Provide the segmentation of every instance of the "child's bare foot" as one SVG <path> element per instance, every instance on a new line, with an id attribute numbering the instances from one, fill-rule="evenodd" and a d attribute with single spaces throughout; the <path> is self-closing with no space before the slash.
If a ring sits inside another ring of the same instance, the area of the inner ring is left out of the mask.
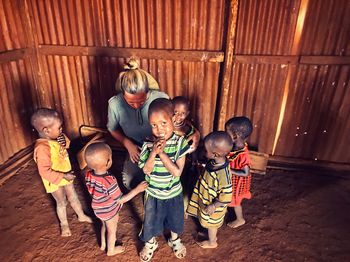
<path id="1" fill-rule="evenodd" d="M 92 219 L 88 216 L 85 215 L 83 216 L 78 217 L 78 221 L 81 222 L 93 223 Z"/>
<path id="2" fill-rule="evenodd" d="M 217 248 L 218 244 L 216 243 L 218 242 L 212 243 L 208 241 L 202 241 L 200 242 L 196 242 L 199 246 L 205 249 L 210 249 Z"/>
<path id="3" fill-rule="evenodd" d="M 114 247 L 114 249 L 110 251 L 108 249 L 107 256 L 113 256 L 117 254 L 121 254 L 121 253 L 125 252 L 125 247 L 121 246 L 118 246 Z"/>
<path id="4" fill-rule="evenodd" d="M 105 251 L 106 247 L 106 243 L 104 242 L 102 242 L 101 245 L 100 249 L 101 251 Z"/>
<path id="5" fill-rule="evenodd" d="M 238 220 L 238 219 L 236 220 L 231 222 L 227 224 L 229 227 L 233 228 L 237 228 L 245 224 L 246 221 L 244 219 Z"/>
<path id="6" fill-rule="evenodd" d="M 61 225 L 61 236 L 63 237 L 67 237 L 71 236 L 71 232 L 69 227 L 68 224 L 63 224 L 65 225 Z"/>

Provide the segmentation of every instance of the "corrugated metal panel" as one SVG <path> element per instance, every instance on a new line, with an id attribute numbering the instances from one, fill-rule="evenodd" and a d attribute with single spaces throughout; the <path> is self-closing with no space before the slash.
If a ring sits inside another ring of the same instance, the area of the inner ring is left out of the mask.
<path id="1" fill-rule="evenodd" d="M 78 134 L 79 126 L 84 124 L 88 125 L 105 126 L 106 122 L 108 99 L 115 94 L 114 85 L 115 81 L 125 62 L 124 59 L 109 57 L 48 56 L 43 58 L 44 71 L 49 82 L 46 90 L 42 90 L 40 97 L 40 104 L 44 106 L 53 106 L 59 111 L 63 113 L 66 125 L 65 128 L 68 134 L 75 138 Z M 141 60 L 141 67 L 145 70 L 150 72 L 158 81 L 163 90 L 172 97 L 178 95 L 185 95 L 191 100 L 192 110 L 194 119 L 201 131 L 205 134 L 212 130 L 216 104 L 217 85 L 219 68 L 219 63 L 202 63 L 156 60 Z"/>
<path id="2" fill-rule="evenodd" d="M 278 119 L 284 84 L 287 72 L 287 67 L 283 65 L 243 64 L 234 64 L 233 72 L 231 76 L 231 81 L 229 95 L 229 102 L 226 104 L 228 113 L 224 121 L 226 121 L 233 116 L 246 116 L 250 118 L 253 123 L 254 131 L 248 141 L 250 145 L 262 152 L 271 153 Z"/>
<path id="3" fill-rule="evenodd" d="M 8 50 L 18 49 L 26 47 L 26 42 L 25 44 L 23 25 L 22 26 L 18 2 L 16 1 L 0 0 L 0 52 Z"/>
<path id="4" fill-rule="evenodd" d="M 295 29 L 300 1 L 301 0 L 271 0 L 267 1 L 249 0 L 239 1 L 239 9 L 237 27 L 236 49 L 235 54 L 246 54 L 253 55 L 257 54 L 262 55 L 289 55 L 293 42 L 293 37 Z"/>
<path id="5" fill-rule="evenodd" d="M 285 119 L 276 152 L 276 154 L 290 157 L 314 159 L 350 163 L 349 144 L 350 116 L 350 66 L 304 66 L 300 66 L 290 93 L 287 106 Z"/>
<path id="6" fill-rule="evenodd" d="M 0 163 L 2 163 L 12 156 L 15 153 L 29 145 L 33 142 L 33 134 L 30 127 L 30 115 L 33 111 L 33 108 L 37 106 L 37 99 L 31 88 L 34 86 L 30 64 L 26 61 L 22 60 L 0 64 L 0 88 L 1 92 L 0 101 L 0 117 L 2 120 L 0 131 L 0 138 L 2 142 L 0 148 Z"/>
<path id="7" fill-rule="evenodd" d="M 310 1 L 305 22 L 305 27 L 302 39 L 302 47 L 301 54 L 306 55 L 335 55 L 337 56 L 350 55 L 350 1 L 346 0 L 319 0 L 317 1 Z"/>
<path id="8" fill-rule="evenodd" d="M 168 49 L 221 50 L 222 45 L 225 1 L 197 0 L 190 1 L 136 0 L 107 1 L 97 0 L 88 1 L 84 0 L 73 1 L 67 0 L 52 1 L 32 0 L 31 5 L 37 31 L 39 44 L 75 45 L 88 46 L 106 46 Z"/>

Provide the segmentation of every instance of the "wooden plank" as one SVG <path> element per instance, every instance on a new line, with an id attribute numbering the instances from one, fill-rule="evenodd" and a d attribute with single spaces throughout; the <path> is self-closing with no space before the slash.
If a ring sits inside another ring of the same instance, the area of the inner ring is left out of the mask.
<path id="1" fill-rule="evenodd" d="M 304 64 L 321 65 L 350 65 L 350 56 L 301 56 L 300 60 L 300 64 Z"/>
<path id="2" fill-rule="evenodd" d="M 236 63 L 251 64 L 297 64 L 300 57 L 296 56 L 288 56 L 260 55 L 235 55 L 234 60 Z"/>
<path id="3" fill-rule="evenodd" d="M 26 48 L 21 48 L 23 49 L 19 49 L 2 52 L 0 54 L 0 63 L 4 63 L 17 60 L 23 59 L 28 56 L 28 49 Z"/>
<path id="4" fill-rule="evenodd" d="M 43 55 L 75 56 L 100 56 L 113 57 L 128 58 L 132 56 L 138 57 L 142 57 L 142 59 L 174 60 L 184 61 L 199 62 L 212 62 L 216 63 L 224 61 L 224 52 L 210 51 L 188 50 L 179 50 L 157 49 L 126 48 L 100 47 L 71 46 L 45 45 L 39 45 L 39 53 Z"/>
<path id="5" fill-rule="evenodd" d="M 228 95 L 230 88 L 230 80 L 232 72 L 232 68 L 234 63 L 234 59 L 235 41 L 237 28 L 238 10 L 238 0 L 231 0 L 230 3 L 228 17 L 228 21 L 227 36 L 225 40 L 226 41 L 225 60 L 223 67 L 222 82 L 221 88 L 221 92 L 219 91 L 218 97 L 220 97 L 220 101 L 218 101 L 219 105 L 219 112 L 217 116 L 214 117 L 218 119 L 218 123 L 214 124 L 214 128 L 218 129 L 222 129 L 226 120 L 227 114 L 227 108 L 226 106 L 228 102 Z"/>

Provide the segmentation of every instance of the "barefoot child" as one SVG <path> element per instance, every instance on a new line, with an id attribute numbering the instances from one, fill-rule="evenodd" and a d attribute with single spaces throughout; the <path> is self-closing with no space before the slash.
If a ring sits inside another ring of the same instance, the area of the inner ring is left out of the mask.
<path id="1" fill-rule="evenodd" d="M 158 98 L 151 103 L 148 111 L 149 121 L 151 125 L 153 134 L 155 138 L 155 142 L 145 142 L 141 151 L 139 165 L 143 170 L 146 175 L 145 179 L 150 184 L 145 193 L 144 214 L 144 218 L 143 227 L 139 237 L 146 243 L 140 253 L 140 257 L 141 261 L 149 261 L 158 245 L 155 237 L 163 233 L 164 228 L 171 230 L 171 238 L 167 241 L 177 258 L 184 258 L 186 254 L 186 249 L 179 237 L 183 230 L 184 222 L 183 198 L 180 177 L 182 173 L 185 162 L 185 155 L 189 148 L 185 138 L 175 134 L 172 119 L 174 112 L 172 104 L 168 99 L 162 98 Z"/>
<path id="2" fill-rule="evenodd" d="M 121 246 L 115 246 L 117 226 L 119 217 L 119 212 L 123 204 L 131 199 L 139 193 L 144 191 L 147 187 L 147 182 L 141 182 L 137 187 L 133 189 L 127 194 L 123 195 L 119 188 L 116 178 L 111 174 L 108 171 L 112 164 L 112 152 L 109 146 L 102 142 L 97 142 L 89 145 L 86 149 L 85 154 L 85 158 L 87 165 L 91 170 L 86 173 L 85 178 L 87 188 L 92 197 L 92 208 L 96 216 L 102 221 L 101 238 L 101 250 L 106 250 L 106 228 L 107 230 L 107 256 L 112 256 L 121 253 L 125 251 L 125 247 Z"/>
<path id="3" fill-rule="evenodd" d="M 198 146 L 200 138 L 200 133 L 188 119 L 187 119 L 190 113 L 190 105 L 189 101 L 186 97 L 182 96 L 176 96 L 171 100 L 174 107 L 174 114 L 173 119 L 174 127 L 174 131 L 177 135 L 185 137 L 190 145 L 189 153 L 185 166 L 185 170 L 187 170 L 181 177 L 182 187 L 183 185 L 184 205 L 184 210 L 186 210 L 188 205 L 189 199 L 193 191 L 194 186 L 197 180 L 196 172 L 193 169 L 197 163 L 197 159 L 196 150 Z M 187 214 L 185 211 L 185 217 L 187 220 Z"/>
<path id="4" fill-rule="evenodd" d="M 232 177 L 233 194 L 231 203 L 227 206 L 233 207 L 236 216 L 236 220 L 227 224 L 232 228 L 236 228 L 245 224 L 245 221 L 243 215 L 241 203 L 244 198 L 249 199 L 251 198 L 250 187 L 251 181 L 250 168 L 251 162 L 249 156 L 248 148 L 246 141 L 252 132 L 253 128 L 251 121 L 246 117 L 242 116 L 243 117 L 234 117 L 228 120 L 225 124 L 225 128 L 226 132 L 230 135 L 233 141 L 233 147 L 231 151 L 228 155 Z"/>
<path id="5" fill-rule="evenodd" d="M 227 204 L 231 202 L 232 196 L 232 191 L 231 176 L 229 168 L 229 163 L 226 157 L 232 147 L 232 141 L 229 135 L 225 132 L 221 131 L 211 133 L 205 137 L 204 144 L 208 161 L 205 167 L 205 171 L 204 173 L 197 182 L 187 209 L 187 213 L 198 218 L 200 223 L 203 227 L 208 229 L 209 240 L 200 242 L 197 242 L 200 247 L 205 248 L 215 248 L 218 246 L 217 241 L 217 231 L 222 226 L 227 209 Z"/>
<path id="6" fill-rule="evenodd" d="M 62 121 L 59 115 L 55 110 L 46 108 L 40 108 L 31 116 L 31 124 L 37 131 L 40 137 L 35 143 L 34 152 L 34 159 L 37 164 L 40 175 L 47 193 L 51 193 L 56 202 L 56 211 L 60 222 L 61 234 L 64 237 L 71 236 L 71 232 L 68 224 L 66 210 L 67 199 L 77 215 L 80 222 L 85 222 L 92 223 L 91 218 L 85 215 L 73 185 L 73 181 L 75 177 L 71 167 L 67 149 L 70 143 L 69 139 L 62 133 Z"/>

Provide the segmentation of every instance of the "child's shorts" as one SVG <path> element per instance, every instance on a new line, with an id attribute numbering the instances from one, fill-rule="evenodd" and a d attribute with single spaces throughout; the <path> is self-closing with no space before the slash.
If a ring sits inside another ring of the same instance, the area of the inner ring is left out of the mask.
<path id="1" fill-rule="evenodd" d="M 151 196 L 146 193 L 145 198 L 145 202 L 144 206 L 145 210 L 143 227 L 140 233 L 140 239 L 145 242 L 151 239 L 152 237 L 157 236 L 163 233 L 164 229 L 168 229 L 175 233 L 180 234 L 183 232 L 184 224 L 184 216 L 183 195 L 182 193 L 177 196 L 170 199 L 162 200 L 155 198 Z"/>

